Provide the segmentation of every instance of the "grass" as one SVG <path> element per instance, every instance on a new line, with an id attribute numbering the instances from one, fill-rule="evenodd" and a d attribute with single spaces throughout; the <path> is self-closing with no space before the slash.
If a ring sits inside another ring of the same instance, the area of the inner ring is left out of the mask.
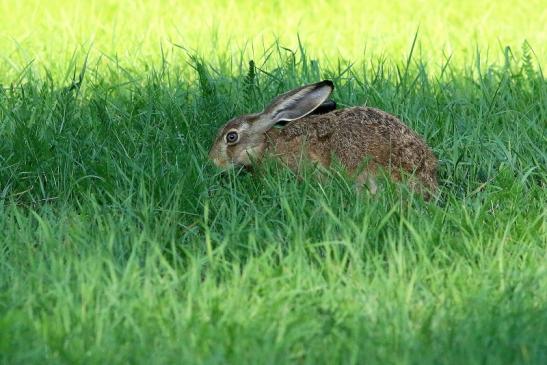
<path id="1" fill-rule="evenodd" d="M 142 69 L 152 63 L 160 61 L 165 53 L 170 53 L 174 43 L 202 55 L 210 62 L 222 62 L 230 58 L 238 58 L 243 54 L 249 58 L 260 59 L 274 41 L 294 50 L 300 45 L 297 35 L 314 57 L 335 64 L 340 58 L 352 62 L 382 56 L 399 61 L 407 49 L 416 30 L 420 31 L 419 46 L 416 51 L 424 60 L 440 65 L 444 64 L 446 57 L 452 57 L 452 63 L 463 66 L 475 60 L 476 49 L 480 49 L 484 60 L 503 62 L 503 48 L 509 46 L 516 52 L 525 40 L 532 45 L 540 62 L 547 62 L 547 34 L 544 26 L 547 22 L 547 8 L 542 0 L 519 1 L 501 0 L 495 2 L 464 0 L 456 2 L 415 0 L 403 1 L 359 0 L 339 1 L 324 0 L 308 1 L 274 0 L 258 4 L 252 0 L 205 0 L 197 2 L 135 0 L 28 0 L 20 1 L 0 0 L 0 82 L 11 83 L 27 65 L 36 73 L 49 72 L 63 76 L 75 52 L 86 53 L 90 48 L 93 61 L 126 69 Z M 177 49 L 172 62 L 185 63 L 184 58 Z"/>
<path id="2" fill-rule="evenodd" d="M 469 56 L 456 51 L 454 58 L 420 52 L 420 44 L 437 44 L 426 37 L 428 24 L 438 21 L 427 15 L 412 51 L 373 49 L 370 56 L 312 55 L 324 49 L 311 38 L 287 53 L 282 39 L 253 54 L 257 68 L 249 67 L 247 52 L 184 51 L 172 45 L 171 51 L 153 55 L 161 29 L 140 45 L 142 53 L 131 53 L 138 40 L 125 44 L 97 38 L 97 46 L 73 55 L 71 47 L 88 28 L 125 8 L 105 2 L 73 3 L 55 10 L 69 15 L 95 5 L 99 10 L 77 26 L 48 18 L 41 5 L 21 1 L 10 10 L 36 20 L 36 32 L 25 38 L 22 25 L 9 31 L 35 62 L 19 59 L 20 52 L 4 58 L 0 110 L 0 363 L 298 363 L 541 364 L 547 362 L 547 311 L 546 156 L 547 88 L 542 69 L 545 55 L 522 38 L 545 39 L 531 21 L 520 31 L 519 14 L 506 27 L 518 45 L 491 53 L 468 45 Z M 206 153 L 218 126 L 234 115 L 257 110 L 284 89 L 330 77 L 336 84 L 334 99 L 342 106 L 364 104 L 395 113 L 424 137 L 440 159 L 440 197 L 429 203 L 385 181 L 381 195 L 356 194 L 340 169 L 324 183 L 308 178 L 298 181 L 287 171 L 271 162 L 254 175 L 231 173 L 221 177 L 206 161 Z M 119 27 L 137 32 L 146 13 L 161 14 L 167 25 L 183 10 L 141 2 L 132 23 L 125 19 Z M 258 13 L 256 28 L 270 14 L 291 12 L 282 6 Z M 251 6 L 244 2 L 228 5 L 235 15 Z M 332 22 L 347 22 L 344 5 Z M 290 36 L 302 11 L 287 21 Z M 317 29 L 303 19 L 303 35 Z M 493 10 L 510 17 L 507 3 Z M 472 14 L 485 5 L 469 5 L 466 11 Z M 331 3 L 310 5 L 315 13 Z M 455 43 L 463 45 L 470 36 L 464 33 Z M 199 10 L 188 4 L 188 15 Z M 200 38 L 189 33 L 190 44 Z"/>

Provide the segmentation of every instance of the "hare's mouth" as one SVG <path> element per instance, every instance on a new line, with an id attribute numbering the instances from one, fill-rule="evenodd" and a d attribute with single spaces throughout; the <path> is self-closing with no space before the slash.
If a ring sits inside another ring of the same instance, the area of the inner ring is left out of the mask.
<path id="1" fill-rule="evenodd" d="M 227 164 L 219 159 L 217 158 L 211 158 L 210 161 L 218 168 L 226 168 L 227 166 Z"/>
<path id="2" fill-rule="evenodd" d="M 253 172 L 253 168 L 254 167 L 250 166 L 231 165 L 225 168 L 224 168 L 216 173 L 215 176 L 219 178 L 222 181 L 226 181 L 232 176 L 238 177 L 239 176 L 244 176 L 249 174 Z"/>

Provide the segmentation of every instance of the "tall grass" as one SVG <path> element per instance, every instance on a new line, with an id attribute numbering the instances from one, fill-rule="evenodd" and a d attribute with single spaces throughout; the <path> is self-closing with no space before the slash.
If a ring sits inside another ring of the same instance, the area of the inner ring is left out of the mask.
<path id="1" fill-rule="evenodd" d="M 508 48 L 503 64 L 457 68 L 447 62 L 439 73 L 415 56 L 399 63 L 375 59 L 348 67 L 326 68 L 308 57 L 304 48 L 265 70 L 242 62 L 213 66 L 195 56 L 184 66 L 161 63 L 150 66 L 146 73 L 133 73 L 119 68 L 106 77 L 80 65 L 66 83 L 24 75 L 24 82 L 3 89 L 0 99 L 0 189 L 0 353 L 5 363 L 54 362 L 170 363 L 174 362 L 241 363 L 545 363 L 546 354 L 547 299 L 545 209 L 546 157 L 545 153 L 546 83 L 534 57 L 515 58 Z M 335 100 L 341 105 L 369 104 L 397 114 L 426 138 L 440 159 L 441 196 L 429 204 L 385 182 L 381 195 L 356 194 L 340 170 L 325 183 L 309 178 L 297 182 L 290 172 L 270 163 L 255 175 L 230 174 L 221 178 L 206 162 L 206 151 L 217 127 L 235 114 L 257 110 L 281 90 L 326 77 L 336 80 Z"/>

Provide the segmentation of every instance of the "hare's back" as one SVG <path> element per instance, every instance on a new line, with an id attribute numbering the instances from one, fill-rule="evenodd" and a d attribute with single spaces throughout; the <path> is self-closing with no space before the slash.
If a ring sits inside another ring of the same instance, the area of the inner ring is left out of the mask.
<path id="1" fill-rule="evenodd" d="M 285 140 L 290 140 L 296 137 L 305 136 L 312 144 L 328 145 L 331 152 L 335 153 L 348 167 L 354 167 L 360 164 L 366 156 L 371 157 L 377 162 L 383 165 L 398 165 L 410 170 L 417 168 L 425 158 L 435 158 L 421 137 L 393 115 L 378 109 L 366 107 L 353 107 L 351 108 L 340 109 L 321 115 L 311 115 L 288 124 L 282 131 L 280 137 Z"/>
<path id="2" fill-rule="evenodd" d="M 362 133 L 364 139 L 369 139 L 371 135 L 382 137 L 389 139 L 397 138 L 397 135 L 402 135 L 408 133 L 415 135 L 415 133 L 394 116 L 388 113 L 378 109 L 366 107 L 353 107 L 351 108 L 339 109 L 325 114 L 317 115 L 310 115 L 295 121 L 289 123 L 283 129 L 283 137 L 288 138 L 304 135 L 309 137 L 316 136 L 321 138 L 342 133 L 347 135 L 347 132 Z"/>
<path id="3" fill-rule="evenodd" d="M 367 107 L 351 107 L 353 108 L 342 109 L 332 113 L 337 122 L 337 131 L 350 130 L 360 131 L 366 135 L 375 134 L 390 140 L 401 137 L 406 134 L 418 137 L 413 131 L 396 117 L 379 109 Z"/>
<path id="4" fill-rule="evenodd" d="M 377 109 L 365 107 L 355 107 L 335 111 L 326 115 L 332 114 L 332 128 L 329 140 L 332 151 L 349 167 L 357 167 L 366 156 L 372 158 L 375 162 L 385 166 L 399 166 L 408 171 L 413 171 L 431 168 L 436 164 L 436 159 L 428 147 L 420 136 L 394 116 L 386 112 Z"/>

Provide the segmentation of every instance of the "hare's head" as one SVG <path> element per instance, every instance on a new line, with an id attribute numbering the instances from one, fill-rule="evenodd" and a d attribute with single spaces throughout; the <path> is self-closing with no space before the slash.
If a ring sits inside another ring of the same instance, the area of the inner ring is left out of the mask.
<path id="1" fill-rule="evenodd" d="M 236 117 L 225 124 L 219 131 L 209 153 L 209 157 L 217 167 L 227 167 L 235 165 L 244 166 L 250 166 L 253 161 L 261 158 L 266 148 L 266 133 L 276 124 L 284 121 L 288 122 L 296 120 L 310 114 L 328 99 L 334 88 L 332 81 L 326 80 L 321 82 L 304 86 L 290 91 L 277 97 L 263 112 Z"/>

